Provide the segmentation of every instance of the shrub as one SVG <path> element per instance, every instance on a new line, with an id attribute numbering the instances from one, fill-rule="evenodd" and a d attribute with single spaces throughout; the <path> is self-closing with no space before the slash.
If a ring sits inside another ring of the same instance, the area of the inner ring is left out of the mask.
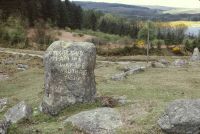
<path id="1" fill-rule="evenodd" d="M 165 45 L 165 41 L 163 40 L 156 39 L 152 41 L 152 45 L 155 46 L 156 46 L 157 49 L 161 49 L 161 46 L 164 45 Z"/>
<path id="2" fill-rule="evenodd" d="M 68 32 L 72 32 L 71 28 L 67 27 L 65 27 L 65 31 Z"/>
<path id="3" fill-rule="evenodd" d="M 124 36 L 126 37 L 120 38 L 117 42 L 117 43 L 125 45 L 129 44 L 133 44 L 133 39 L 130 38 L 132 37 Z"/>
<path id="4" fill-rule="evenodd" d="M 172 52 L 176 54 L 181 54 L 181 48 L 177 46 L 173 48 L 172 47 Z"/>
<path id="5" fill-rule="evenodd" d="M 56 40 L 52 35 L 52 33 L 50 31 L 49 27 L 43 23 L 38 23 L 34 26 L 36 27 L 33 41 L 38 44 L 43 45 L 39 47 L 41 50 L 45 50 L 52 42 Z"/>
<path id="6" fill-rule="evenodd" d="M 26 39 L 26 32 L 24 27 L 23 26 L 22 22 L 20 18 L 12 17 L 10 17 L 6 20 L 8 21 L 2 22 L 0 24 L 0 41 L 9 44 L 13 46 L 13 45 L 21 43 L 25 41 Z"/>
<path id="7" fill-rule="evenodd" d="M 74 32 L 73 37 L 83 37 L 85 35 L 81 33 L 75 33 Z"/>
<path id="8" fill-rule="evenodd" d="M 135 46 L 139 48 L 144 48 L 145 46 L 145 41 L 143 40 L 136 40 L 135 42 Z"/>
<path id="9" fill-rule="evenodd" d="M 118 40 L 122 38 L 123 37 L 118 36 L 120 35 L 109 34 L 98 31 L 87 30 L 83 29 L 84 30 L 79 31 L 81 30 L 75 30 L 76 33 L 80 33 L 90 35 L 95 36 L 100 39 L 105 40 L 107 42 L 117 42 Z"/>
<path id="10" fill-rule="evenodd" d="M 96 45 L 104 45 L 108 43 L 104 40 L 96 37 L 93 38 L 85 40 L 88 42 L 90 42 Z"/>
<path id="11" fill-rule="evenodd" d="M 186 38 L 183 40 L 183 44 L 186 50 L 192 52 L 195 47 L 197 47 L 198 42 L 196 41 L 198 40 Z"/>

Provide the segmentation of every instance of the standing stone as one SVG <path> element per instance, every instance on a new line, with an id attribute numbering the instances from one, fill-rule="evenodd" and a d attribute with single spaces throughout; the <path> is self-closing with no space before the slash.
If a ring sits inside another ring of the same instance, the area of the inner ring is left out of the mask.
<path id="1" fill-rule="evenodd" d="M 193 61 L 200 61 L 200 56 L 199 49 L 197 48 L 195 48 L 192 56 L 190 60 Z"/>
<path id="2" fill-rule="evenodd" d="M 91 43 L 83 42 L 72 42 L 56 41 L 48 48 L 45 54 L 44 60 L 45 68 L 45 94 L 41 106 L 41 110 L 46 113 L 53 115 L 59 114 L 59 111 L 65 108 L 70 105 L 77 103 L 83 103 L 95 101 L 94 100 L 96 92 L 95 77 L 94 72 L 96 60 L 96 50 L 95 46 Z"/>

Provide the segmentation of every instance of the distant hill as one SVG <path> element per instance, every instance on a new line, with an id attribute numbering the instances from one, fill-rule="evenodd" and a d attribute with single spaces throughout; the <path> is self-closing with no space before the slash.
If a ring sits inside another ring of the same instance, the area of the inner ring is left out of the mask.
<path id="1" fill-rule="evenodd" d="M 163 11 L 164 15 L 165 13 L 174 14 L 199 14 L 200 13 L 200 9 L 186 8 L 175 8 L 177 9 L 166 10 L 168 11 Z"/>
<path id="2" fill-rule="evenodd" d="M 187 20 L 196 20 L 194 21 L 200 20 L 200 9 L 188 9 L 176 8 L 160 6 L 148 6 L 144 5 L 140 6 L 130 5 L 121 4 L 113 3 L 93 2 L 86 2 L 78 1 L 74 1 L 75 4 L 79 5 L 84 9 L 91 9 L 105 13 L 109 13 L 130 19 L 139 19 L 146 20 L 148 19 L 153 20 L 168 21 Z"/>
<path id="3" fill-rule="evenodd" d="M 176 8 L 164 6 L 158 6 L 154 5 L 156 6 L 146 5 L 142 5 L 142 7 L 146 7 L 152 9 L 158 9 L 162 11 L 167 11 L 176 9 Z"/>
<path id="4" fill-rule="evenodd" d="M 145 7 L 130 5 L 121 4 L 113 3 L 94 2 L 86 2 L 74 1 L 75 3 L 79 5 L 84 9 L 93 9 L 99 11 L 101 11 L 105 13 L 110 13 L 118 15 L 127 17 L 138 16 L 153 16 L 157 15 L 161 13 L 166 10 L 157 9 L 153 9 Z"/>

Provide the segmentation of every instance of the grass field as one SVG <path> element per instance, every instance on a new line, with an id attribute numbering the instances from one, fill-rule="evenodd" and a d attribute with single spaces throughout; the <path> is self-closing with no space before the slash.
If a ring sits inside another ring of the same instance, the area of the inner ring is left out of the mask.
<path id="1" fill-rule="evenodd" d="M 116 82 L 109 79 L 114 74 L 122 72 L 119 69 L 128 66 L 124 64 L 104 62 L 97 62 L 95 73 L 96 77 L 97 89 L 99 95 L 108 96 L 126 96 L 132 102 L 124 106 L 115 107 L 121 112 L 125 126 L 118 131 L 119 134 L 156 134 L 162 133 L 159 129 L 156 122 L 157 120 L 164 110 L 165 106 L 170 102 L 176 99 L 184 99 L 188 98 L 191 99 L 200 98 L 200 82 L 199 84 L 200 78 L 200 70 L 199 65 L 189 66 L 182 68 L 175 68 L 173 67 L 160 69 L 150 68 L 141 73 L 130 76 L 125 80 Z M 38 112 L 38 107 L 42 99 L 44 87 L 44 73 L 42 65 L 41 67 L 42 61 L 37 60 L 38 66 L 34 65 L 25 60 L 25 62 L 31 67 L 27 70 L 22 72 L 13 69 L 12 74 L 8 80 L 0 81 L 0 97 L 8 97 L 10 100 L 9 108 L 23 99 L 33 106 L 34 111 L 34 115 L 30 121 L 23 121 L 15 125 L 10 128 L 9 134 L 46 134 L 81 134 L 81 132 L 69 125 L 63 127 L 62 122 L 65 119 L 69 116 L 82 111 L 99 107 L 99 103 L 87 104 L 78 104 L 65 109 L 58 117 L 52 117 Z M 0 64 L 0 69 L 6 72 L 7 68 L 15 68 L 15 65 L 10 65 L 4 66 Z M 143 64 L 147 64 L 143 62 L 137 62 L 131 61 L 128 65 Z M 170 57 L 166 57 L 171 61 L 174 59 Z M 1 118 L 6 109 L 4 112 L 0 113 Z M 4 53 L 4 59 L 6 56 Z"/>

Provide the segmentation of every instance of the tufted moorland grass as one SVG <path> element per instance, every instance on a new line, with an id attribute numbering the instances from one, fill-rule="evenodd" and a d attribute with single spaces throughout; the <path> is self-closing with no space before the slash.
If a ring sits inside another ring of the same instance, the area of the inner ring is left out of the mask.
<path id="1" fill-rule="evenodd" d="M 200 70 L 199 65 L 182 68 L 166 68 L 162 69 L 150 68 L 144 72 L 133 75 L 122 81 L 111 81 L 110 78 L 112 75 L 120 72 L 120 68 L 127 66 L 113 63 L 101 63 L 97 62 L 97 68 L 95 71 L 98 94 L 106 96 L 121 96 L 125 95 L 132 102 L 126 105 L 117 107 L 121 114 L 124 122 L 126 125 L 122 128 L 118 130 L 118 134 L 138 134 L 161 133 L 156 123 L 157 120 L 164 110 L 165 106 L 170 102 L 176 99 L 191 99 L 200 98 L 200 82 Z M 49 116 L 38 112 L 38 107 L 42 98 L 44 87 L 44 72 L 42 68 L 31 68 L 23 72 L 17 72 L 11 76 L 9 80 L 4 81 L 0 81 L 0 97 L 7 97 L 11 99 L 9 107 L 10 107 L 22 100 L 25 100 L 34 107 L 34 116 L 28 121 L 23 121 L 11 127 L 9 131 L 10 134 L 18 133 L 21 134 L 33 133 L 50 134 L 75 134 L 73 133 L 81 134 L 82 132 L 68 124 L 63 127 L 62 121 L 68 117 L 81 111 L 87 110 L 99 107 L 99 103 L 85 104 L 79 104 L 67 108 L 61 112 L 58 116 L 54 117 Z M 1 118 L 4 113 L 0 113 Z M 133 62 L 131 65 L 138 64 Z"/>
<path id="2" fill-rule="evenodd" d="M 10 131 L 9 129 L 9 134 L 14 134 L 41 133 L 53 133 L 51 134 L 58 133 L 63 133 L 65 132 L 67 134 L 74 131 L 78 131 L 73 128 L 68 126 L 69 127 L 62 127 L 61 119 L 62 121 L 65 119 L 69 116 L 73 114 L 77 113 L 80 111 L 87 110 L 93 108 L 98 107 L 98 103 L 86 104 L 78 104 L 74 106 L 72 106 L 61 112 L 59 116 L 55 117 L 49 116 L 38 112 L 39 106 L 42 99 L 43 92 L 44 88 L 44 73 L 42 69 L 36 68 L 34 68 L 23 72 L 19 72 L 17 73 L 8 80 L 4 81 L 0 81 L 0 98 L 6 97 L 10 98 L 10 103 L 9 107 L 10 107 L 23 100 L 24 100 L 28 103 L 33 107 L 34 115 L 29 121 L 23 121 L 15 125 L 11 126 Z M 3 112 L 0 115 L 1 119 L 3 116 Z M 8 109 L 8 108 L 4 110 L 4 112 Z"/>
<path id="3" fill-rule="evenodd" d="M 111 64 L 113 65 L 108 65 L 104 67 L 99 68 L 96 70 L 97 82 L 97 87 L 99 92 L 104 95 L 113 96 L 117 96 L 115 95 L 121 96 L 126 95 L 132 102 L 132 104 L 117 108 L 122 112 L 123 118 L 126 123 L 126 127 L 122 128 L 119 133 L 131 133 L 129 134 L 136 133 L 161 133 L 156 123 L 157 120 L 164 110 L 165 106 L 170 102 L 176 99 L 193 99 L 200 98 L 199 90 L 200 82 L 199 84 L 200 76 L 198 75 L 200 72 L 199 65 L 195 66 L 191 66 L 183 68 L 174 68 L 156 69 L 152 68 L 148 69 L 144 72 L 130 76 L 126 80 L 117 82 L 110 80 L 110 76 L 118 72 L 119 65 Z M 123 64 L 119 66 L 124 66 Z M 130 116 L 133 115 L 133 117 Z"/>

